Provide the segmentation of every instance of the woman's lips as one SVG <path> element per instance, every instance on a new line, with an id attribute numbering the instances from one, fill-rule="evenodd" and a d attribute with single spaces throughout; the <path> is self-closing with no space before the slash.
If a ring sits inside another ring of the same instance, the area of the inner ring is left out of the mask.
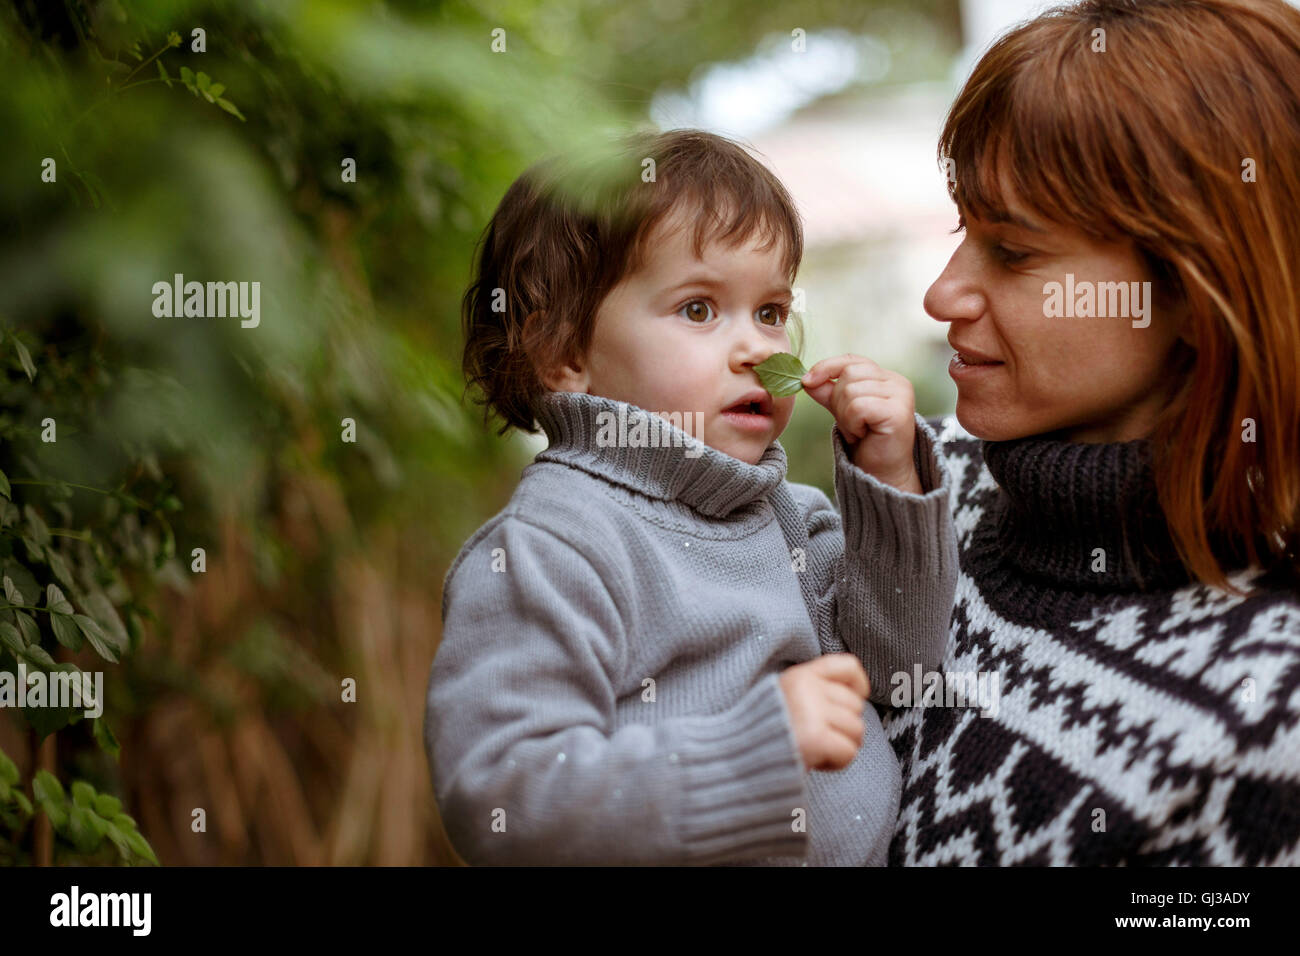
<path id="1" fill-rule="evenodd" d="M 950 362 L 949 373 L 954 380 L 966 380 L 987 375 L 1006 364 L 1000 361 L 981 358 L 971 354 L 958 351 L 954 355 Z"/>

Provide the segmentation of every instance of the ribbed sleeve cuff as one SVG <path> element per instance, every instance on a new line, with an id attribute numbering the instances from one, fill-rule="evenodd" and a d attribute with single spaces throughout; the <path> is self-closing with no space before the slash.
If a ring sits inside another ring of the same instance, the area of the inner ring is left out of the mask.
<path id="1" fill-rule="evenodd" d="M 933 573 L 938 561 L 940 573 L 950 569 L 945 566 L 955 559 L 952 548 L 950 505 L 951 479 L 947 466 L 939 452 L 937 435 L 918 414 L 914 458 L 923 489 L 922 495 L 906 493 L 880 481 L 856 466 L 849 455 L 846 442 L 837 425 L 832 426 L 837 504 L 841 513 L 846 550 L 854 550 L 862 560 L 878 561 L 905 573 Z"/>
<path id="2" fill-rule="evenodd" d="M 769 674 L 745 694 L 735 706 L 719 714 L 679 720 L 677 745 L 669 759 L 681 764 L 680 836 L 690 863 L 699 864 L 766 855 L 803 856 L 807 848 L 807 832 L 794 826 L 797 808 L 803 809 L 805 822 L 809 803 L 805 785 L 805 774 L 777 674 Z"/>

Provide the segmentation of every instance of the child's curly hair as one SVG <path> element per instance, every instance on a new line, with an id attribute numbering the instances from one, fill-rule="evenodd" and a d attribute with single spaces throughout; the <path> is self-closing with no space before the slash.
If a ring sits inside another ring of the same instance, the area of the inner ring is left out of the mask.
<path id="1" fill-rule="evenodd" d="M 468 387 L 477 386 L 486 424 L 494 412 L 504 421 L 497 433 L 513 428 L 536 431 L 534 408 L 545 391 L 538 370 L 550 369 L 587 352 L 599 304 L 622 278 L 640 268 L 646 235 L 669 213 L 683 204 L 697 214 L 693 238 L 696 255 L 714 239 L 734 246 L 760 233 L 765 249 L 780 241 L 789 280 L 793 282 L 803 255 L 802 223 L 791 197 L 775 175 L 734 141 L 700 130 L 675 130 L 661 133 L 637 131 L 601 155 L 577 161 L 554 157 L 532 166 L 509 187 L 478 244 L 475 277 L 462 299 L 462 317 L 465 336 L 463 367 Z M 792 331 L 798 332 L 797 318 L 791 316 Z"/>

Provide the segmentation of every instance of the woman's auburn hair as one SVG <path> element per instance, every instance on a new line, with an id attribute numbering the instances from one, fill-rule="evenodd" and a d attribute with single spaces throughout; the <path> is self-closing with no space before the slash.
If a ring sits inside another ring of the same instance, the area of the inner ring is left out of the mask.
<path id="1" fill-rule="evenodd" d="M 763 249 L 779 246 L 783 271 L 793 283 L 803 254 L 802 222 L 795 203 L 776 175 L 734 140 L 698 129 L 638 130 L 612 137 L 598 133 L 593 141 L 532 165 L 507 189 L 475 250 L 474 278 L 461 300 L 465 346 L 461 363 L 468 390 L 476 388 L 486 424 L 494 414 L 502 421 L 498 434 L 513 428 L 534 432 L 537 407 L 546 391 L 541 372 L 588 352 L 601 302 L 622 279 L 642 267 L 657 227 L 678 215 L 691 237 L 697 258 L 711 241 L 731 246 L 759 238 Z M 795 354 L 801 354 L 804 343 L 800 320 L 793 313 L 787 321 Z"/>
<path id="2" fill-rule="evenodd" d="M 947 116 L 938 147 L 954 201 L 981 218 L 995 218 L 1008 208 L 999 177 L 1034 211 L 1103 241 L 1131 239 L 1152 270 L 1158 301 L 1174 302 L 1186 310 L 1185 345 L 1176 349 L 1170 372 L 1179 383 L 1150 440 L 1157 493 L 1175 544 L 1188 571 L 1202 582 L 1241 593 L 1226 580 L 1233 563 L 1300 568 L 1300 285 L 1295 274 L 1300 265 L 1300 13 L 1282 0 L 1089 0 L 1051 10 L 1002 37 L 982 56 Z M 1254 442 L 1247 441 L 1248 419 L 1254 420 Z"/>

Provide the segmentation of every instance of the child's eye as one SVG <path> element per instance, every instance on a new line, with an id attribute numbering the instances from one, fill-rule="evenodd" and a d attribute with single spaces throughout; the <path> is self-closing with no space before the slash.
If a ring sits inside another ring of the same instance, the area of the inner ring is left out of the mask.
<path id="1" fill-rule="evenodd" d="M 788 313 L 786 309 L 775 304 L 769 304 L 760 308 L 755 314 L 755 316 L 761 324 L 770 325 L 782 325 L 786 320 Z"/>
<path id="2" fill-rule="evenodd" d="M 712 316 L 712 307 L 704 300 L 692 300 L 684 305 L 678 310 L 678 314 L 682 314 L 686 318 L 694 322 L 704 323 Z"/>

